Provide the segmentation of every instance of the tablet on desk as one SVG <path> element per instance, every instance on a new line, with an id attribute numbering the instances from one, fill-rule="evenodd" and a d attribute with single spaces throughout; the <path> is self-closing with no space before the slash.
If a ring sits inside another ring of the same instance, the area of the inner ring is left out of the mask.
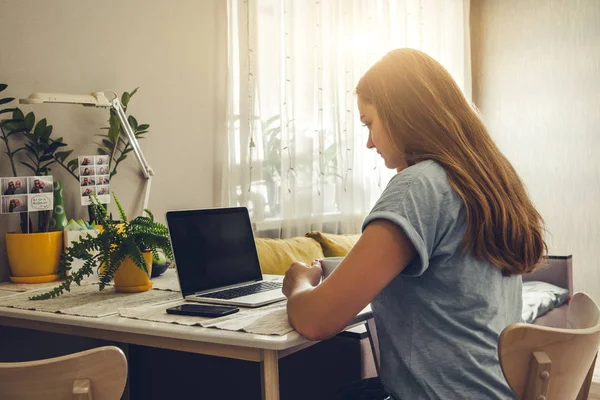
<path id="1" fill-rule="evenodd" d="M 169 308 L 165 311 L 170 314 L 185 315 L 206 317 L 213 318 L 219 317 L 232 314 L 238 312 L 240 308 L 229 306 L 217 306 L 198 304 L 184 304 Z"/>

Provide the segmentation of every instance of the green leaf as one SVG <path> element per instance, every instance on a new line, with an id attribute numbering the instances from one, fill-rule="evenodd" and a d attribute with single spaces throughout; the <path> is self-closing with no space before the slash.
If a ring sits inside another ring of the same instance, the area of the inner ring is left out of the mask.
<path id="1" fill-rule="evenodd" d="M 4 98 L 0 99 L 0 105 L 9 103 L 15 100 L 14 98 Z"/>
<path id="2" fill-rule="evenodd" d="M 28 132 L 29 131 L 25 128 L 19 128 L 21 129 L 17 129 L 11 130 L 11 131 L 7 133 L 7 137 L 9 137 L 15 134 L 23 133 L 23 134 Z"/>
<path id="3" fill-rule="evenodd" d="M 7 113 L 11 113 L 15 111 L 17 109 L 15 108 L 6 108 L 8 109 L 4 109 L 0 110 L 0 114 Z"/>
<path id="4" fill-rule="evenodd" d="M 130 97 L 133 97 L 138 90 L 140 88 L 138 87 L 136 88 L 131 92 L 130 92 L 129 96 L 130 94 Z"/>
<path id="5" fill-rule="evenodd" d="M 117 114 L 114 110 L 111 110 L 109 120 L 109 125 L 112 126 L 116 126 L 120 127 L 120 120 Z"/>
<path id="6" fill-rule="evenodd" d="M 78 168 L 79 164 L 78 159 L 76 158 L 72 160 L 70 160 L 67 164 L 67 166 L 70 168 Z"/>
<path id="7" fill-rule="evenodd" d="M 53 127 L 54 126 L 50 125 L 46 127 L 46 128 L 42 133 L 42 138 L 47 141 L 50 137 L 52 133 L 53 129 Z"/>
<path id="8" fill-rule="evenodd" d="M 115 127 L 112 127 L 110 128 L 108 136 L 112 144 L 117 143 L 119 136 L 120 133 L 119 128 Z"/>
<path id="9" fill-rule="evenodd" d="M 34 136 L 37 138 L 41 137 L 44 133 L 46 129 L 47 125 L 47 120 L 44 118 L 37 123 L 34 130 Z"/>
<path id="10" fill-rule="evenodd" d="M 7 127 L 9 130 L 11 125 L 15 126 L 19 123 L 23 121 L 22 120 L 12 119 L 6 119 L 1 121 L 0 122 L 0 127 Z"/>
<path id="11" fill-rule="evenodd" d="M 41 162 L 45 162 L 51 160 L 53 160 L 53 156 L 50 154 L 45 154 L 41 156 L 39 161 Z"/>
<path id="12" fill-rule="evenodd" d="M 0 92 L 4 91 L 8 86 L 9 85 L 0 83 Z"/>
<path id="13" fill-rule="evenodd" d="M 129 116 L 128 117 L 128 121 L 133 130 L 136 131 L 138 128 L 138 123 L 136 119 L 131 115 Z"/>
<path id="14" fill-rule="evenodd" d="M 17 107 L 13 113 L 13 114 L 12 118 L 14 119 L 25 120 L 25 116 L 22 111 L 18 108 Z"/>
<path id="15" fill-rule="evenodd" d="M 111 141 L 106 139 L 103 139 L 101 143 L 103 143 L 101 144 L 107 148 L 107 149 L 111 149 L 114 144 L 115 143 Z"/>
<path id="16" fill-rule="evenodd" d="M 24 123 L 26 128 L 30 131 L 33 129 L 35 122 L 35 116 L 33 112 L 29 112 L 25 118 L 24 116 Z"/>
<path id="17" fill-rule="evenodd" d="M 138 128 L 139 131 L 144 131 L 148 130 L 150 125 L 148 124 L 141 124 L 143 125 L 139 125 Z"/>
<path id="18" fill-rule="evenodd" d="M 143 138 L 143 135 L 149 132 L 147 131 L 140 131 L 135 133 L 136 138 L 141 138 L 139 139 Z"/>
<path id="19" fill-rule="evenodd" d="M 64 162 L 66 158 L 68 158 L 73 152 L 73 150 L 70 150 L 66 151 L 56 152 L 54 156 L 59 160 L 62 162 Z"/>
<path id="20" fill-rule="evenodd" d="M 124 108 L 126 108 L 128 105 L 131 98 L 131 95 L 127 92 L 122 93 L 121 102 Z"/>
<path id="21" fill-rule="evenodd" d="M 97 150 L 100 155 L 109 155 L 109 151 L 108 153 L 104 148 L 98 148 Z"/>
<path id="22" fill-rule="evenodd" d="M 28 163 L 23 161 L 21 161 L 21 164 L 25 165 L 27 167 L 32 170 L 35 175 L 37 171 L 37 169 Z"/>

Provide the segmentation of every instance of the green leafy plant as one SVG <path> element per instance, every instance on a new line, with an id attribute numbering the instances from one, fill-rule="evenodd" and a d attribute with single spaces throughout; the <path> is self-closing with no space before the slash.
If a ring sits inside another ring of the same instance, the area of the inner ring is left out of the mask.
<path id="1" fill-rule="evenodd" d="M 95 143 L 98 145 L 97 152 L 101 155 L 107 155 L 109 159 L 108 167 L 111 180 L 118 172 L 118 166 L 127 158 L 128 154 L 132 152 L 133 148 L 127 136 L 115 111 L 111 107 L 109 118 L 109 127 L 100 128 L 108 133 L 96 134 L 101 140 Z M 126 118 L 134 133 L 135 137 L 139 140 L 143 138 L 148 132 L 150 125 L 146 124 L 138 124 L 137 120 L 132 114 Z M 135 88 L 132 92 L 124 92 L 121 96 L 121 104 L 126 114 L 131 99 L 137 92 L 139 88 Z M 93 207 L 87 207 L 90 221 L 96 220 Z"/>
<path id="2" fill-rule="evenodd" d="M 103 290 L 111 281 L 123 261 L 128 257 L 142 270 L 148 274 L 148 269 L 142 252 L 151 251 L 154 257 L 158 258 L 158 249 L 162 250 L 168 258 L 173 259 L 173 254 L 166 226 L 155 221 L 152 213 L 148 210 L 144 210 L 146 215 L 128 221 L 125 213 L 116 196 L 112 194 L 120 214 L 121 222 L 112 221 L 105 207 L 99 203 L 97 197 L 92 197 L 92 207 L 97 218 L 97 224 L 101 225 L 102 229 L 95 237 L 89 234 L 67 248 L 61 257 L 58 273 L 64 281 L 58 286 L 49 292 L 32 297 L 33 301 L 58 297 L 65 291 L 69 291 L 73 283 L 80 285 L 83 278 L 92 274 L 95 269 L 99 269 L 99 290 Z M 83 266 L 77 271 L 68 275 L 75 257 L 84 260 Z"/>
<path id="3" fill-rule="evenodd" d="M 109 126 L 101 129 L 109 131 L 104 134 L 96 134 L 101 138 L 100 142 L 95 143 L 99 146 L 97 150 L 99 154 L 109 156 L 109 169 L 111 178 L 117 174 L 117 168 L 127 157 L 133 150 L 132 146 L 129 141 L 124 131 L 116 112 L 110 108 Z M 150 127 L 148 124 L 139 124 L 134 116 L 128 115 L 127 119 L 137 139 L 142 139 Z M 135 95 L 139 88 L 135 88 L 132 92 L 124 92 L 121 97 L 121 103 L 124 111 L 126 112 L 131 99 Z"/>
<path id="4" fill-rule="evenodd" d="M 52 138 L 53 126 L 48 124 L 46 118 L 36 122 L 35 114 L 31 112 L 26 115 L 18 108 L 8 108 L 0 110 L 0 114 L 11 113 L 10 118 L 0 121 L 0 138 L 4 142 L 6 149 L 5 153 L 9 158 L 13 176 L 19 176 L 17 167 L 19 164 L 30 170 L 29 175 L 38 176 L 51 175 L 51 167 L 54 163 L 58 163 L 69 170 L 73 174 L 74 167 L 70 167 L 64 163 L 67 157 L 73 151 L 57 151 L 67 146 L 61 137 L 57 139 Z M 38 213 L 38 231 L 45 232 L 49 230 L 50 214 L 49 210 Z M 21 229 L 23 233 L 32 231 L 32 225 L 26 214 L 21 214 Z M 11 146 L 13 138 L 21 137 L 25 139 L 24 143 L 15 148 Z M 12 102 L 15 98 L 0 99 L 0 105 Z M 0 92 L 7 88 L 7 84 L 0 84 Z"/>
<path id="5" fill-rule="evenodd" d="M 8 155 L 10 161 L 13 174 L 16 176 L 16 167 L 14 159 L 15 152 L 11 151 L 9 140 L 10 136 L 11 136 L 17 133 L 8 132 L 6 128 L 8 124 L 10 127 L 10 119 L 0 121 L 0 126 L 1 138 L 5 145 L 6 149 L 6 153 L 4 153 Z M 4 98 L 0 98 L 0 106 L 7 105 L 15 100 L 15 98 L 9 97 Z M 8 108 L 0 109 L 0 115 L 8 113 L 12 113 L 17 109 L 10 107 L 12 108 Z M 0 83 L 0 92 L 4 91 L 8 87 L 6 84 Z"/>

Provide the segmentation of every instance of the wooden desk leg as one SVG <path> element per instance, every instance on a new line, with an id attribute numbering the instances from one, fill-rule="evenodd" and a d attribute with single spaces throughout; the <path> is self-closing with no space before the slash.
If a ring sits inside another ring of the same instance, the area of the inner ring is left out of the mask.
<path id="1" fill-rule="evenodd" d="M 278 350 L 264 350 L 263 355 L 263 360 L 261 363 L 261 374 L 262 396 L 263 400 L 280 400 L 279 391 Z"/>

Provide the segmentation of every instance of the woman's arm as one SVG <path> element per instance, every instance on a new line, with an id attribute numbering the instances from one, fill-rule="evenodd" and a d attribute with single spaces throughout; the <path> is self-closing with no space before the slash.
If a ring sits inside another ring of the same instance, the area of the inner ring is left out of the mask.
<path id="1" fill-rule="evenodd" d="M 381 219 L 369 224 L 356 244 L 332 274 L 320 284 L 321 269 L 317 266 L 309 267 L 295 262 L 285 275 L 283 292 L 288 298 L 288 313 L 291 324 L 301 334 L 309 340 L 322 340 L 337 334 L 347 326 L 357 314 L 373 300 L 413 259 L 416 255 L 416 250 L 400 227 L 389 221 Z"/>

